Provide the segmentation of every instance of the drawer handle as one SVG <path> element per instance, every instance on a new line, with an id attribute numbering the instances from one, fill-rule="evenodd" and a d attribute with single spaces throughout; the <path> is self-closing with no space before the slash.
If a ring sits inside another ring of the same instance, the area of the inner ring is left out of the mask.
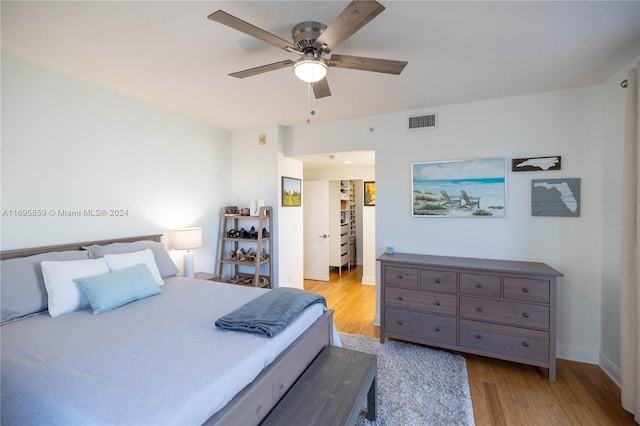
<path id="1" fill-rule="evenodd" d="M 527 312 L 523 312 L 525 313 L 522 313 L 522 316 L 525 318 L 529 318 L 529 314 Z"/>
<path id="2" fill-rule="evenodd" d="M 476 285 L 477 288 L 483 288 L 483 284 L 480 282 L 479 281 Z"/>
<path id="3" fill-rule="evenodd" d="M 435 303 L 436 306 L 440 306 L 441 304 L 441 303 L 438 299 Z"/>
<path id="4" fill-rule="evenodd" d="M 529 291 L 529 288 L 526 288 L 526 287 L 521 290 L 525 293 L 529 293 L 530 289 Z"/>
<path id="5" fill-rule="evenodd" d="M 403 321 L 401 320 L 399 320 L 398 323 L 399 325 L 403 325 Z"/>
<path id="6" fill-rule="evenodd" d="M 523 341 L 522 344 L 524 347 L 529 347 L 529 342 L 525 341 Z"/>
<path id="7" fill-rule="evenodd" d="M 481 334 L 477 334 L 474 336 L 478 339 L 482 339 L 483 336 Z"/>
<path id="8" fill-rule="evenodd" d="M 438 332 L 442 331 L 441 330 L 441 329 L 438 325 L 436 328 L 435 326 L 435 331 Z"/>
<path id="9" fill-rule="evenodd" d="M 483 308 L 480 306 L 479 305 L 476 309 L 476 311 L 481 312 L 483 311 Z"/>
<path id="10" fill-rule="evenodd" d="M 402 301 L 403 300 L 403 296 L 398 296 L 398 300 Z"/>
<path id="11" fill-rule="evenodd" d="M 440 284 L 441 282 L 441 281 L 438 277 L 436 280 L 435 278 L 435 283 Z"/>

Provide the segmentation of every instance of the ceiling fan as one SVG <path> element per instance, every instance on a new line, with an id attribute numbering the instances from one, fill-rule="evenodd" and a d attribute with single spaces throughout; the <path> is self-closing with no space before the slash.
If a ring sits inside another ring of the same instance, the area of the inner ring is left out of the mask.
<path id="1" fill-rule="evenodd" d="M 238 78 L 244 78 L 287 67 L 293 66 L 295 74 L 302 80 L 312 85 L 316 99 L 330 96 L 331 92 L 326 77 L 328 67 L 346 68 L 399 75 L 407 64 L 407 61 L 400 61 L 344 55 L 332 54 L 330 58 L 322 57 L 334 50 L 347 39 L 383 11 L 386 8 L 374 0 L 353 0 L 329 26 L 313 21 L 306 21 L 294 26 L 292 32 L 293 43 L 283 39 L 223 11 L 219 10 L 209 15 L 208 19 L 222 24 L 266 42 L 284 50 L 298 54 L 299 58 L 295 60 L 286 60 L 235 72 L 228 75 Z"/>

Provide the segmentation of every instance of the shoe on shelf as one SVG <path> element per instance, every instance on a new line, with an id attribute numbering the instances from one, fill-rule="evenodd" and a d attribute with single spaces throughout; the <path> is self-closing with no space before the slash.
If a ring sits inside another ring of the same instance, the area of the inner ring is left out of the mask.
<path id="1" fill-rule="evenodd" d="M 245 261 L 246 259 L 246 253 L 243 248 L 241 248 L 236 251 L 236 253 L 237 259 L 240 261 Z"/>
<path id="2" fill-rule="evenodd" d="M 246 260 L 251 262 L 255 261 L 256 255 L 256 253 L 252 246 L 251 248 L 248 249 L 247 253 L 246 251 Z"/>
<path id="3" fill-rule="evenodd" d="M 257 239 L 258 237 L 258 232 L 256 231 L 254 226 L 252 226 L 248 232 L 248 238 L 251 239 Z"/>
<path id="4" fill-rule="evenodd" d="M 267 228 L 263 228 L 262 231 L 262 238 L 268 238 L 269 236 L 269 232 L 265 229 Z"/>
<path id="5" fill-rule="evenodd" d="M 239 238 L 246 239 L 250 238 L 249 237 L 249 233 L 246 229 L 242 228 L 241 228 L 239 232 Z"/>
<path id="6" fill-rule="evenodd" d="M 262 248 L 260 254 L 260 261 L 263 262 L 267 261 L 269 259 L 269 255 L 266 252 L 265 248 Z"/>

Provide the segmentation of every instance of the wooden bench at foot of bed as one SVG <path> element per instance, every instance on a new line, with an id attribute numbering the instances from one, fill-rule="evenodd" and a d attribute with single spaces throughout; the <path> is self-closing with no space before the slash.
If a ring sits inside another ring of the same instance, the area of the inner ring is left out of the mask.
<path id="1" fill-rule="evenodd" d="M 376 357 L 370 354 L 333 346 L 327 346 L 323 350 L 263 422 L 261 426 L 302 425 L 354 425 L 366 398 L 367 402 L 367 418 L 374 421 L 376 417 L 376 382 L 377 366 Z"/>

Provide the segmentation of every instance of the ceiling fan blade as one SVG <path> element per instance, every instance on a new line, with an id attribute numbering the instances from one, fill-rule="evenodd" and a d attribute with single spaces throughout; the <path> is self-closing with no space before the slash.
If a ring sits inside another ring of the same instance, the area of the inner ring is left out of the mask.
<path id="1" fill-rule="evenodd" d="M 238 78 L 244 78 L 260 74 L 279 69 L 288 67 L 294 64 L 292 60 L 285 60 L 282 61 L 257 67 L 236 72 L 229 74 L 231 76 Z"/>
<path id="2" fill-rule="evenodd" d="M 314 42 L 313 46 L 325 53 L 335 50 L 339 45 L 383 11 L 386 10 L 384 6 L 374 0 L 354 0 L 345 8 L 332 24 L 328 26 Z"/>
<path id="3" fill-rule="evenodd" d="M 316 99 L 318 99 L 326 97 L 331 96 L 331 92 L 328 83 L 326 76 L 325 78 L 314 83 L 312 83 L 311 82 L 314 93 Z"/>
<path id="4" fill-rule="evenodd" d="M 385 73 L 399 75 L 408 63 L 405 61 L 401 61 L 372 58 L 333 54 L 330 59 L 326 60 L 327 64 L 332 67 L 345 68 L 367 71 Z"/>
<path id="5" fill-rule="evenodd" d="M 208 16 L 208 19 L 222 24 L 239 31 L 264 41 L 275 46 L 288 51 L 294 50 L 299 51 L 298 47 L 288 41 L 274 35 L 221 10 L 218 10 Z"/>

